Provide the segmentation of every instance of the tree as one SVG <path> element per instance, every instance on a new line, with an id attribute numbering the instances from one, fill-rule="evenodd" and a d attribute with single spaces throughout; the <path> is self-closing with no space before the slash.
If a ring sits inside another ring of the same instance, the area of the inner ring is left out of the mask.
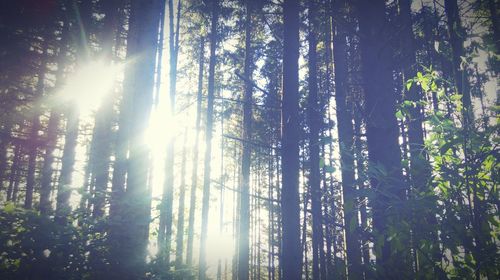
<path id="1" fill-rule="evenodd" d="M 385 1 L 375 1 L 357 0 L 356 7 L 359 17 L 360 43 L 363 83 L 364 81 L 366 132 L 370 168 L 369 172 L 371 186 L 374 193 L 374 197 L 371 202 L 373 209 L 373 227 L 376 235 L 375 240 L 377 262 L 380 275 L 394 275 L 396 267 L 400 277 L 411 277 L 411 269 L 408 250 L 397 246 L 397 242 L 406 243 L 409 232 L 400 221 L 405 218 L 405 210 L 406 190 L 402 179 L 400 147 L 398 142 L 399 131 L 395 115 L 396 111 L 396 100 L 391 87 L 392 83 L 392 72 L 390 63 L 393 56 L 393 50 L 385 45 L 389 38 L 385 13 Z M 396 230 L 398 235 L 396 239 L 389 238 L 391 230 Z"/>
<path id="2" fill-rule="evenodd" d="M 215 95 L 214 95 L 216 55 L 216 50 L 218 38 L 217 29 L 219 14 L 219 0 L 212 0 L 209 1 L 211 8 L 210 35 L 210 52 L 208 76 L 207 105 L 206 117 L 205 140 L 204 170 L 201 221 L 200 251 L 199 256 L 199 279 L 202 280 L 206 279 L 206 271 L 207 267 L 206 260 L 206 245 L 210 196 L 211 165 L 212 147 L 214 99 Z"/>
<path id="3" fill-rule="evenodd" d="M 324 260 L 323 227 L 323 221 L 321 205 L 322 199 L 322 192 L 320 186 L 321 181 L 320 170 L 320 136 L 321 124 L 323 121 L 318 97 L 317 44 L 318 21 L 317 16 L 318 8 L 318 3 L 314 0 L 309 0 L 309 28 L 308 41 L 309 45 L 308 54 L 308 69 L 309 73 L 308 86 L 309 92 L 307 102 L 307 122 L 309 129 L 309 163 L 310 167 L 309 178 L 309 185 L 311 196 L 312 224 L 313 222 L 312 234 L 313 266 L 312 270 L 313 279 L 320 279 L 320 265 L 320 260 Z M 325 264 L 324 262 L 321 264 L 322 268 Z M 326 275 L 321 275 L 322 278 Z"/>
<path id="4" fill-rule="evenodd" d="M 412 188 L 411 195 L 414 199 L 425 199 L 429 189 L 432 169 L 428 161 L 428 157 L 424 142 L 424 133 L 422 124 L 424 117 L 422 113 L 423 109 L 423 94 L 417 87 L 413 86 L 408 89 L 406 98 L 411 102 L 411 106 L 407 106 L 409 113 L 407 119 L 408 142 L 410 157 L 410 183 Z M 403 76 L 405 80 L 415 76 L 417 71 L 417 65 L 414 33 L 413 28 L 411 8 L 411 1 L 407 0 L 399 1 L 400 14 L 399 19 L 402 27 L 401 40 L 401 57 L 404 58 L 402 65 Z M 436 240 L 438 238 L 436 229 L 427 225 L 437 225 L 436 212 L 436 206 L 431 202 L 430 204 L 414 210 L 415 220 L 415 224 L 413 228 L 415 243 L 417 247 L 428 239 Z M 435 263 L 440 262 L 441 258 L 438 248 L 432 248 L 429 256 L 423 256 L 420 250 L 414 249 L 417 256 L 418 267 L 415 268 L 417 274 L 429 272 L 435 269 Z M 427 197 L 427 200 L 432 201 L 433 197 Z"/>
<path id="5" fill-rule="evenodd" d="M 199 139 L 201 127 L 201 113 L 203 89 L 204 56 L 205 44 L 205 37 L 200 37 L 199 62 L 198 80 L 197 101 L 197 106 L 195 124 L 195 142 L 193 152 L 193 158 L 192 162 L 193 164 L 191 180 L 190 201 L 188 228 L 188 233 L 186 255 L 186 265 L 192 265 L 193 251 L 194 227 L 196 204 L 196 196 L 198 176 L 198 167 L 199 145 Z"/>
<path id="6" fill-rule="evenodd" d="M 160 213 L 160 225 L 158 237 L 158 242 L 161 254 L 165 264 L 169 265 L 170 259 L 171 242 L 172 234 L 172 216 L 174 165 L 174 152 L 175 136 L 171 135 L 168 141 L 167 146 L 165 177 L 162 201 L 162 207 Z M 179 48 L 179 27 L 181 15 L 181 1 L 178 0 L 177 5 L 177 23 L 174 29 L 174 17 L 173 0 L 168 0 L 169 38 L 169 57 L 170 61 L 169 78 L 169 89 L 170 115 L 173 119 L 175 115 L 175 106 L 177 75 L 177 63 Z"/>
<path id="7" fill-rule="evenodd" d="M 282 179 L 281 202 L 282 236 L 282 245 L 281 265 L 283 273 L 282 275 L 283 279 L 297 280 L 301 278 L 302 256 L 302 251 L 300 247 L 300 222 L 299 189 L 298 179 L 299 177 L 299 123 L 298 116 L 299 112 L 298 71 L 299 43 L 299 16 L 300 8 L 298 0 L 284 0 L 283 5 L 284 24 L 283 45 L 283 90 L 281 118 L 282 122 L 281 131 L 281 150 L 282 168 L 281 175 Z"/>
<path id="8" fill-rule="evenodd" d="M 239 224 L 238 273 L 238 279 L 244 280 L 249 278 L 249 255 L 250 205 L 249 201 L 250 197 L 249 193 L 250 185 L 251 145 L 250 142 L 252 138 L 252 96 L 253 86 L 251 83 L 253 67 L 253 53 L 251 35 L 252 37 L 252 26 L 253 6 L 255 5 L 252 1 L 246 0 L 245 2 L 246 16 L 244 25 L 245 27 L 245 45 L 244 74 L 245 79 L 243 101 L 243 133 L 242 137 L 243 141 L 242 146 L 241 170 L 240 205 L 239 215 L 240 217 Z"/>
<path id="9" fill-rule="evenodd" d="M 122 109 L 127 116 L 126 120 L 129 124 L 121 123 L 120 129 L 126 129 L 126 125 L 130 129 L 124 133 L 125 140 L 128 145 L 129 155 L 127 167 L 127 174 L 126 189 L 121 198 L 119 214 L 122 218 L 116 221 L 120 229 L 128 229 L 118 236 L 119 240 L 113 240 L 120 247 L 118 259 L 113 270 L 123 279 L 133 279 L 142 278 L 145 272 L 145 261 L 150 219 L 150 193 L 147 187 L 149 152 L 143 142 L 143 135 L 147 126 L 152 102 L 156 56 L 157 49 L 158 27 L 161 11 L 161 1 L 157 0 L 137 1 L 131 1 L 131 15 L 129 23 L 129 32 L 127 40 L 127 58 L 131 59 L 140 53 L 140 59 L 135 59 L 133 65 L 126 69 L 125 74 L 123 100 L 124 105 Z"/>
<path id="10" fill-rule="evenodd" d="M 347 81 L 348 83 L 347 46 L 347 34 L 346 30 L 347 20 L 347 3 L 344 1 L 338 1 L 336 10 L 339 17 L 335 19 L 333 43 L 334 60 L 335 66 L 335 98 L 337 114 L 337 126 L 339 138 L 341 163 L 341 174 L 343 191 L 344 207 L 344 222 L 346 234 L 347 262 L 348 273 L 349 279 L 362 279 L 361 258 L 360 250 L 359 225 L 357 206 L 358 202 L 356 192 L 354 164 L 354 135 L 352 119 L 352 111 L 353 105 L 348 90 Z"/>

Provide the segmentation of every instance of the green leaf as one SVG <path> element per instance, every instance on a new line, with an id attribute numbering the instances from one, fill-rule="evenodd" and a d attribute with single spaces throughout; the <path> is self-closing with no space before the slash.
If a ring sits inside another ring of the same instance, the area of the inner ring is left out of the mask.
<path id="1" fill-rule="evenodd" d="M 436 90 L 437 92 L 438 88 L 437 84 L 433 81 L 431 84 L 431 90 L 435 92 Z"/>
<path id="2" fill-rule="evenodd" d="M 463 95 L 458 94 L 454 94 L 450 96 L 450 100 L 455 101 L 461 100 L 462 96 Z"/>
<path id="3" fill-rule="evenodd" d="M 417 77 L 419 80 L 420 82 L 423 78 L 423 74 L 421 72 L 417 72 Z"/>
<path id="4" fill-rule="evenodd" d="M 413 80 L 411 79 L 406 82 L 406 87 L 407 91 L 409 91 L 413 83 Z"/>
<path id="5" fill-rule="evenodd" d="M 400 120 L 404 119 L 404 116 L 401 110 L 398 110 L 395 115 L 397 119 L 401 119 Z"/>

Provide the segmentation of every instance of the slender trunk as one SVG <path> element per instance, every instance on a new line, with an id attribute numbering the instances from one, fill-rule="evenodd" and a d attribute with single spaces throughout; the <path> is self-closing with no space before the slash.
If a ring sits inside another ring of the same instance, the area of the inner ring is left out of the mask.
<path id="1" fill-rule="evenodd" d="M 66 115 L 67 122 L 66 125 L 65 141 L 61 163 L 61 170 L 58 185 L 56 212 L 56 220 L 62 224 L 66 223 L 71 210 L 69 202 L 72 190 L 72 177 L 74 169 L 79 123 L 79 114 L 76 108 L 72 107 L 67 110 Z"/>
<path id="2" fill-rule="evenodd" d="M 243 102 L 243 133 L 242 137 L 243 141 L 241 168 L 242 174 L 240 209 L 239 215 L 240 219 L 239 228 L 238 272 L 238 280 L 245 280 L 249 279 L 249 232 L 250 228 L 249 221 L 250 212 L 249 199 L 250 168 L 251 160 L 251 144 L 250 144 L 252 133 L 252 86 L 250 83 L 252 76 L 253 53 L 251 44 L 252 24 L 252 9 L 253 1 L 247 0 L 246 5 L 245 36 L 245 51 L 244 72 L 245 80 Z"/>
<path id="3" fill-rule="evenodd" d="M 172 237 L 173 209 L 173 201 L 174 165 L 175 154 L 174 153 L 175 135 L 170 135 L 168 140 L 165 164 L 165 179 L 163 189 L 162 204 L 160 212 L 160 225 L 158 237 L 158 245 L 160 249 L 160 257 L 164 263 L 168 266 L 170 262 L 171 241 Z M 168 0 L 169 40 L 169 56 L 170 62 L 169 77 L 170 117 L 175 119 L 175 100 L 177 80 L 177 67 L 178 49 L 179 49 L 177 33 L 174 24 L 174 20 L 175 16 L 174 11 L 174 0 Z M 177 18 L 180 19 L 180 9 L 181 1 L 178 0 L 178 9 Z"/>
<path id="4" fill-rule="evenodd" d="M 219 5 L 218 0 L 211 0 L 211 19 L 210 42 L 210 52 L 208 84 L 207 101 L 207 116 L 206 120 L 205 143 L 204 173 L 203 184 L 203 189 L 201 223 L 200 249 L 199 258 L 199 280 L 205 280 L 207 267 L 206 260 L 206 248 L 210 194 L 211 167 L 212 149 L 213 122 L 214 106 L 214 93 L 215 77 L 216 55 L 217 40 L 218 36 L 217 31 L 217 25 L 219 14 Z"/>
<path id="5" fill-rule="evenodd" d="M 47 131 L 47 141 L 46 148 L 44 156 L 41 178 L 40 198 L 40 203 L 39 207 L 42 215 L 46 215 L 50 213 L 52 209 L 51 210 L 50 194 L 52 189 L 53 169 L 54 156 L 53 154 L 56 147 L 56 143 L 58 135 L 58 128 L 60 120 L 60 114 L 57 108 L 53 108 L 50 115 Z"/>
<path id="6" fill-rule="evenodd" d="M 44 93 L 45 87 L 44 83 L 45 81 L 46 66 L 47 60 L 47 42 L 44 42 L 43 49 L 41 56 L 41 62 L 38 71 L 37 83 L 35 97 L 35 102 L 33 112 L 32 124 L 29 137 L 28 160 L 28 169 L 26 181 L 26 191 L 24 205 L 25 209 L 31 209 L 33 202 L 33 194 L 36 182 L 35 181 L 35 176 L 39 142 L 39 132 L 41 128 L 40 119 L 41 109 L 38 101 L 39 97 L 41 99 Z"/>
<path id="7" fill-rule="evenodd" d="M 61 117 L 60 108 L 53 107 L 51 110 L 47 131 L 47 142 L 44 157 L 41 177 L 40 202 L 39 208 L 42 215 L 46 215 L 53 210 L 52 209 L 50 198 L 50 194 L 52 190 L 53 172 L 54 170 L 52 166 L 54 162 L 54 152 L 56 147 L 58 135 L 58 131 Z M 61 44 L 58 55 L 58 68 L 56 74 L 56 89 L 63 78 L 67 47 L 66 41 L 69 34 L 69 24 L 65 22 L 63 29 L 61 39 Z"/>
<path id="8" fill-rule="evenodd" d="M 359 234 L 358 205 L 358 199 L 356 194 L 356 190 L 353 152 L 353 139 L 354 135 L 352 121 L 352 104 L 350 101 L 347 83 L 348 79 L 347 50 L 347 36 L 345 22 L 347 18 L 347 3 L 344 1 L 340 1 L 336 10 L 340 13 L 342 17 L 336 21 L 334 39 L 335 85 L 336 85 L 335 98 L 337 115 L 337 126 L 340 145 L 341 172 L 344 207 L 344 218 L 348 275 L 349 279 L 362 279 L 363 275 L 361 267 L 361 248 Z"/>
<path id="9" fill-rule="evenodd" d="M 11 201 L 15 203 L 17 199 L 17 192 L 19 181 L 19 174 L 21 167 L 21 162 L 22 152 L 21 145 L 19 144 L 15 144 L 14 147 L 14 151 L 13 160 L 11 165 L 9 178 L 9 182 L 7 190 L 7 201 Z"/>
<path id="10" fill-rule="evenodd" d="M 312 249 L 313 253 L 312 260 L 312 273 L 313 279 L 320 279 L 320 252 L 323 248 L 322 215 L 321 205 L 320 170 L 320 146 L 319 139 L 321 116 L 318 100 L 317 56 L 317 40 L 316 36 L 317 22 L 317 4 L 315 0 L 309 0 L 309 28 L 308 41 L 309 45 L 308 52 L 308 60 L 309 76 L 308 85 L 309 89 L 307 109 L 307 121 L 309 128 L 309 164 L 310 168 L 309 177 L 309 184 L 311 196 L 312 228 Z"/>
<path id="11" fill-rule="evenodd" d="M 184 220 L 185 202 L 186 182 L 185 184 L 186 166 L 186 157 L 187 149 L 186 145 L 187 139 L 187 128 L 184 135 L 184 145 L 182 153 L 181 174 L 180 173 L 181 178 L 179 199 L 178 214 L 177 230 L 176 243 L 176 270 L 180 270 L 182 266 L 183 260 L 182 262 L 184 243 Z"/>
<path id="12" fill-rule="evenodd" d="M 193 158 L 192 163 L 193 163 L 191 179 L 190 202 L 187 245 L 186 260 L 187 265 L 192 265 L 193 253 L 194 227 L 196 204 L 196 197 L 198 178 L 198 167 L 199 145 L 199 139 L 201 127 L 201 113 L 203 89 L 204 56 L 205 42 L 205 37 L 200 37 L 199 64 L 198 83 L 197 106 L 196 118 L 195 127 L 195 140 L 193 152 Z"/>
<path id="13" fill-rule="evenodd" d="M 104 216 L 106 200 L 108 189 L 110 161 L 112 141 L 113 107 L 115 99 L 111 92 L 100 106 L 96 114 L 94 133 L 91 146 L 95 147 L 91 151 L 89 159 L 92 169 L 92 176 L 95 177 L 94 184 L 94 188 L 93 215 L 98 218 Z M 108 61 L 112 61 L 112 53 L 114 42 L 116 36 L 119 17 L 119 10 L 121 3 L 117 0 L 110 0 L 102 2 L 104 15 L 103 32 L 101 36 L 103 42 L 102 51 L 103 55 Z"/>
<path id="14" fill-rule="evenodd" d="M 299 193 L 299 119 L 298 65 L 299 51 L 299 29 L 300 15 L 299 17 L 300 6 L 298 0 L 285 0 L 283 3 L 284 25 L 283 50 L 283 86 L 282 109 L 282 133 L 281 137 L 282 143 L 282 189 L 281 193 L 282 245 L 282 258 L 280 262 L 283 273 L 282 278 L 289 280 L 297 280 L 301 278 L 302 258 L 302 251 L 300 247 L 300 216 Z"/>
<path id="15" fill-rule="evenodd" d="M 12 121 L 10 120 L 6 120 L 6 122 L 4 126 L 1 131 L 2 135 L 0 138 L 0 195 L 4 188 L 4 183 L 6 180 L 6 173 L 8 166 L 7 161 L 8 151 L 8 147 L 11 142 L 11 137 Z"/>

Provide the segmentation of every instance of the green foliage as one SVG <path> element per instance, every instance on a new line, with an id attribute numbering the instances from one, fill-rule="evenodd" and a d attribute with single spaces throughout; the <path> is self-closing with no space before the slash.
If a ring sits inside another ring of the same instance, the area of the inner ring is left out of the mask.
<path id="1" fill-rule="evenodd" d="M 415 212 L 425 211 L 429 207 L 436 207 L 436 216 L 438 224 L 430 224 L 418 230 L 429 234 L 436 233 L 441 243 L 441 248 L 437 240 L 424 240 L 417 246 L 421 257 L 430 259 L 438 251 L 444 262 L 435 262 L 433 267 L 429 271 L 437 271 L 452 279 L 475 279 L 479 277 L 488 277 L 488 279 L 497 279 L 500 274 L 499 266 L 500 258 L 498 246 L 500 240 L 498 210 L 498 188 L 500 165 L 498 161 L 500 154 L 498 137 L 500 130 L 500 125 L 496 119 L 496 123 L 491 122 L 486 126 L 478 121 L 465 125 L 462 113 L 462 96 L 455 93 L 446 93 L 444 87 L 450 83 L 443 79 L 431 68 L 424 73 L 420 73 L 406 84 L 407 89 L 416 83 L 420 86 L 424 93 L 430 95 L 434 93 L 438 96 L 439 108 L 447 108 L 447 113 L 426 109 L 425 124 L 428 131 L 425 147 L 432 169 L 432 176 L 429 185 L 415 193 L 410 202 Z M 405 108 L 412 105 L 405 101 L 396 115 L 402 119 L 407 114 Z M 429 279 L 433 277 L 428 271 L 421 273 L 421 279 Z M 424 101 L 423 106 L 431 106 Z M 494 114 L 496 108 L 491 108 Z"/>

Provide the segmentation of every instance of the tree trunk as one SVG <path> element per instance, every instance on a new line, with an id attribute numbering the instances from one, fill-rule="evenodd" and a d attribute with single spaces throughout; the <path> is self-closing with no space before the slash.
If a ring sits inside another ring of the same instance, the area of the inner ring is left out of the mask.
<path id="1" fill-rule="evenodd" d="M 0 195 L 4 190 L 4 183 L 6 180 L 6 173 L 8 166 L 7 160 L 9 143 L 10 145 L 11 141 L 11 135 L 12 125 L 13 125 L 11 120 L 6 120 L 6 122 L 3 127 L 0 133 L 3 135 L 0 138 Z"/>
<path id="2" fill-rule="evenodd" d="M 158 238 L 158 244 L 160 251 L 160 257 L 165 264 L 169 267 L 170 259 L 170 254 L 171 248 L 173 213 L 172 214 L 173 206 L 174 162 L 175 155 L 174 153 L 175 135 L 170 135 L 168 140 L 165 164 L 165 178 L 163 190 L 162 202 L 160 213 L 160 224 Z M 174 20 L 175 16 L 174 11 L 174 0 L 168 0 L 169 28 L 169 56 L 170 62 L 169 77 L 170 117 L 175 118 L 175 102 L 177 78 L 177 62 L 179 45 L 178 44 L 178 30 L 176 31 L 174 24 Z M 180 16 L 180 0 L 178 2 L 177 25 L 178 27 Z"/>
<path id="3" fill-rule="evenodd" d="M 40 120 L 41 108 L 40 109 L 39 101 L 43 96 L 45 89 L 45 79 L 47 59 L 47 52 L 48 42 L 43 42 L 43 51 L 41 54 L 41 62 L 39 66 L 35 96 L 35 102 L 32 113 L 33 113 L 32 124 L 28 144 L 28 169 L 26 181 L 26 191 L 24 205 L 25 209 L 31 209 L 33 202 L 33 194 L 36 182 L 35 181 L 35 176 L 39 142 L 39 132 L 41 128 Z"/>
<path id="4" fill-rule="evenodd" d="M 198 83 L 197 104 L 197 108 L 195 126 L 195 140 L 193 152 L 193 158 L 192 163 L 193 163 L 191 179 L 190 202 L 189 216 L 188 227 L 188 233 L 186 257 L 186 262 L 188 266 L 192 264 L 193 254 L 194 226 L 196 206 L 196 197 L 198 178 L 198 167 L 199 145 L 199 139 L 201 127 L 201 113 L 203 89 L 204 56 L 205 44 L 205 37 L 200 37 L 199 64 Z"/>
<path id="5" fill-rule="evenodd" d="M 403 244 L 407 242 L 409 233 L 402 226 L 401 221 L 406 218 L 403 213 L 405 209 L 406 191 L 403 182 L 401 170 L 401 158 L 398 140 L 399 136 L 399 131 L 395 114 L 396 101 L 392 88 L 393 80 L 391 67 L 392 49 L 387 45 L 389 38 L 388 24 L 385 18 L 385 1 L 381 0 L 356 0 L 359 17 L 360 43 L 364 91 L 365 95 L 365 114 L 367 130 L 367 139 L 370 169 L 374 171 L 370 175 L 370 180 L 375 196 L 372 201 L 373 209 L 373 225 L 375 233 L 375 244 L 379 278 L 390 275 L 398 275 L 403 278 L 412 278 L 412 273 L 409 249 L 397 248 L 393 245 L 395 240 L 391 241 L 389 228 L 394 226 L 398 231 L 397 240 Z"/>
<path id="6" fill-rule="evenodd" d="M 69 201 L 72 190 L 72 177 L 74 169 L 79 123 L 79 114 L 77 109 L 72 106 L 65 112 L 67 121 L 66 126 L 65 141 L 61 163 L 61 170 L 58 185 L 56 213 L 56 219 L 59 223 L 63 224 L 67 222 L 67 219 L 71 211 L 71 207 Z"/>
<path id="7" fill-rule="evenodd" d="M 200 250 L 199 259 L 199 280 L 205 280 L 207 267 L 206 260 L 206 245 L 208 224 L 208 220 L 210 196 L 211 166 L 213 125 L 214 103 L 215 68 L 216 64 L 216 51 L 218 35 L 217 32 L 217 25 L 219 14 L 219 4 L 218 0 L 211 0 L 211 19 L 210 42 L 210 52 L 208 84 L 207 101 L 207 113 L 205 137 L 205 149 L 204 168 L 203 189 L 201 223 Z"/>
<path id="8" fill-rule="evenodd" d="M 134 63 L 126 68 L 124 82 L 123 107 L 126 123 L 120 123 L 120 129 L 130 129 L 122 134 L 121 144 L 129 143 L 129 156 L 128 163 L 124 161 L 127 173 L 126 190 L 122 195 L 119 206 L 124 206 L 119 210 L 119 215 L 126 218 L 115 218 L 118 225 L 117 229 L 124 230 L 119 236 L 119 240 L 114 240 L 116 246 L 122 246 L 118 251 L 120 254 L 113 270 L 121 279 L 140 279 L 144 277 L 145 270 L 146 250 L 149 232 L 151 195 L 148 188 L 149 162 L 150 158 L 148 149 L 142 137 L 147 127 L 153 99 L 153 93 L 158 34 L 158 27 L 161 11 L 161 0 L 134 0 L 131 4 L 131 12 L 127 42 L 127 58 L 134 58 Z M 126 157 L 126 149 L 119 152 L 125 152 Z"/>
<path id="9" fill-rule="evenodd" d="M 17 190 L 19 182 L 19 175 L 21 167 L 22 152 L 22 148 L 20 144 L 14 144 L 14 148 L 13 149 L 14 151 L 13 158 L 10 170 L 9 178 L 9 182 L 7 190 L 7 201 L 11 201 L 15 203 L 16 203 L 17 199 Z"/>
<path id="10" fill-rule="evenodd" d="M 342 186 L 344 205 L 344 218 L 348 275 L 349 279 L 363 279 L 361 263 L 361 248 L 359 234 L 358 205 L 357 193 L 355 181 L 353 141 L 352 106 L 349 96 L 347 84 L 348 80 L 347 49 L 347 36 L 345 23 L 347 19 L 347 3 L 344 1 L 340 1 L 336 10 L 340 16 L 335 22 L 334 47 L 335 79 L 336 90 L 335 95 L 337 118 L 337 125 L 340 149 L 341 169 Z"/>
<path id="11" fill-rule="evenodd" d="M 40 199 L 40 203 L 39 207 L 42 215 L 48 215 L 51 210 L 50 194 L 52 189 L 53 169 L 54 155 L 53 155 L 56 145 L 58 134 L 58 128 L 60 120 L 60 114 L 57 108 L 53 108 L 50 115 L 47 131 L 47 142 L 44 157 L 41 178 Z"/>
<path id="12" fill-rule="evenodd" d="M 186 182 L 185 184 L 186 170 L 186 157 L 187 149 L 186 145 L 187 139 L 187 128 L 184 135 L 184 145 L 182 153 L 181 174 L 180 173 L 181 178 L 179 199 L 178 212 L 177 230 L 176 243 L 176 255 L 175 266 L 176 270 L 182 269 L 182 265 L 183 261 L 182 262 L 184 243 L 184 222 L 185 202 Z"/>
<path id="13" fill-rule="evenodd" d="M 317 4 L 315 0 L 309 0 L 309 28 L 308 41 L 309 45 L 308 52 L 308 64 L 309 74 L 308 85 L 309 93 L 307 101 L 307 123 L 309 127 L 309 162 L 310 170 L 308 178 L 311 196 L 312 226 L 312 273 L 313 279 L 320 279 L 320 255 L 324 255 L 323 248 L 323 234 L 322 221 L 320 177 L 320 145 L 319 141 L 320 125 L 323 122 L 318 101 L 317 57 L 317 40 L 316 35 L 318 23 L 317 22 Z"/>
<path id="14" fill-rule="evenodd" d="M 283 57 L 283 86 L 282 109 L 282 148 L 282 189 L 281 194 L 282 232 L 282 258 L 280 262 L 283 272 L 282 279 L 297 280 L 301 278 L 302 258 L 302 251 L 300 245 L 300 216 L 299 193 L 299 139 L 300 135 L 299 128 L 299 109 L 298 74 L 299 42 L 299 24 L 300 20 L 299 13 L 300 10 L 299 1 L 295 0 L 285 0 L 283 4 L 284 24 Z"/>
<path id="15" fill-rule="evenodd" d="M 253 52 L 251 44 L 252 28 L 252 23 L 253 1 L 246 0 L 245 39 L 245 51 L 244 72 L 245 80 L 243 102 L 243 134 L 242 136 L 243 142 L 241 167 L 242 177 L 239 218 L 240 216 L 239 228 L 238 273 L 238 280 L 245 280 L 249 279 L 249 232 L 250 228 L 249 219 L 250 214 L 249 195 L 250 172 L 251 158 L 251 148 L 250 143 L 252 135 L 252 86 L 250 83 L 252 77 L 253 61 Z"/>
<path id="16" fill-rule="evenodd" d="M 410 183 L 414 193 L 411 197 L 418 199 L 419 194 L 428 193 L 429 182 L 431 178 L 431 167 L 427 159 L 427 152 L 424 146 L 424 135 L 422 123 L 424 117 L 422 112 L 424 108 L 419 104 L 422 100 L 422 93 L 416 86 L 412 86 L 407 93 L 407 98 L 415 104 L 409 108 L 408 125 L 408 143 L 410 155 Z M 400 23 L 403 28 L 401 49 L 403 57 L 407 59 L 406 63 L 403 67 L 403 72 L 404 82 L 416 75 L 416 58 L 415 41 L 412 27 L 411 12 L 411 0 L 402 0 L 399 2 L 400 14 Z M 438 223 L 435 214 L 436 209 L 431 208 L 429 209 L 418 209 L 413 213 L 415 221 L 413 232 L 415 247 L 420 247 L 421 242 L 428 240 L 438 240 L 437 232 L 432 229 Z M 416 268 L 417 278 L 420 270 L 426 275 L 435 268 L 435 264 L 441 261 L 439 249 L 437 246 L 430 254 L 431 258 L 425 257 L 416 251 L 418 261 Z"/>

